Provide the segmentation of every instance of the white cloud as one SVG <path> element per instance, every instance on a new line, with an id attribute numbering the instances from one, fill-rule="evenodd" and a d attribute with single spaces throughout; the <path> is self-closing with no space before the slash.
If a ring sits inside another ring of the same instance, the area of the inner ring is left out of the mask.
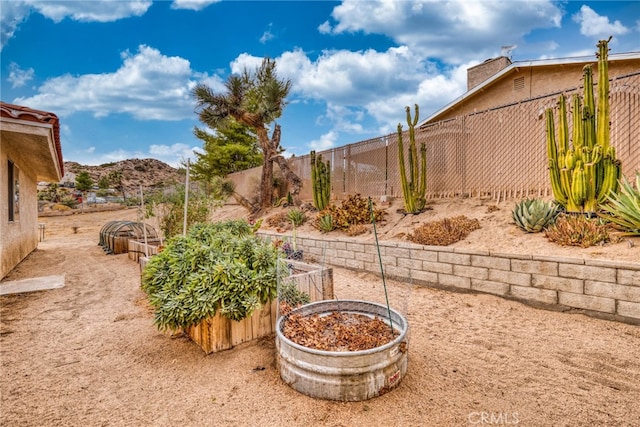
<path id="1" fill-rule="evenodd" d="M 171 5 L 171 9 L 184 9 L 197 11 L 201 10 L 205 8 L 211 4 L 218 2 L 222 0 L 174 0 Z"/>
<path id="2" fill-rule="evenodd" d="M 144 15 L 152 4 L 152 0 L 129 0 L 125 1 L 117 0 L 71 1 L 17 0 L 2 0 L 0 18 L 0 51 L 8 43 L 20 26 L 34 11 L 41 14 L 57 23 L 68 17 L 74 20 L 84 22 L 111 22 L 128 17 Z"/>
<path id="3" fill-rule="evenodd" d="M 115 0 L 83 1 L 44 1 L 30 0 L 25 2 L 39 12 L 39 13 L 55 22 L 59 22 L 68 17 L 74 20 L 84 22 L 112 22 L 117 20 L 134 16 L 141 16 L 145 14 L 148 9 L 152 4 L 152 0 L 129 0 L 125 1 Z"/>
<path id="4" fill-rule="evenodd" d="M 318 30 L 324 33 L 331 32 L 335 34 L 358 32 L 369 34 L 382 34 L 388 36 L 401 45 L 408 46 L 411 50 L 425 58 L 437 57 L 450 64 L 458 64 L 480 57 L 489 58 L 497 55 L 503 45 L 517 44 L 524 45 L 522 38 L 535 29 L 554 27 L 561 27 L 562 10 L 553 1 L 487 1 L 481 2 L 459 1 L 407 1 L 371 0 L 366 2 L 357 0 L 345 0 L 334 9 L 331 16 L 335 22 L 333 26 L 328 22 L 323 23 Z"/>
<path id="5" fill-rule="evenodd" d="M 26 21 L 31 12 L 30 7 L 25 3 L 17 1 L 3 1 L 1 6 L 0 21 L 0 51 L 7 44 L 19 27 L 22 22 Z"/>
<path id="6" fill-rule="evenodd" d="M 608 17 L 599 15 L 592 9 L 584 4 L 578 13 L 573 15 L 573 20 L 580 24 L 580 33 L 585 36 L 592 37 L 607 37 L 611 35 L 620 35 L 625 34 L 630 30 L 617 20 L 612 23 L 610 22 Z"/>
<path id="7" fill-rule="evenodd" d="M 116 113 L 128 114 L 140 120 L 166 120 L 171 121 L 192 118 L 195 102 L 191 94 L 191 90 L 195 84 L 194 78 L 220 85 L 219 78 L 193 73 L 188 60 L 178 57 L 168 57 L 152 47 L 141 45 L 135 54 L 128 52 L 122 53 L 123 65 L 113 73 L 93 74 L 74 76 L 68 74 L 50 79 L 38 88 L 38 93 L 34 96 L 17 98 L 13 102 L 48 111 L 53 111 L 62 116 L 69 115 L 75 112 L 90 112 L 97 117 L 103 117 Z"/>
<path id="8" fill-rule="evenodd" d="M 328 20 L 319 25 L 318 27 L 318 31 L 322 34 L 330 34 L 332 30 L 331 25 Z"/>
<path id="9" fill-rule="evenodd" d="M 17 88 L 26 85 L 29 81 L 33 79 L 34 75 L 34 69 L 30 68 L 26 70 L 21 69 L 15 62 L 9 63 L 9 75 L 6 79 L 11 82 L 13 88 Z"/>
<path id="10" fill-rule="evenodd" d="M 319 116 L 307 118 L 320 126 L 330 126 L 331 130 L 320 139 L 312 143 L 312 148 L 325 149 L 338 140 L 340 134 L 349 134 L 353 136 L 376 133 L 388 134 L 394 132 L 399 120 L 404 120 L 404 106 L 420 104 L 422 118 L 435 111 L 466 91 L 466 69 L 479 61 L 471 61 L 452 68 L 439 69 L 434 63 L 426 62 L 405 45 L 380 52 L 371 50 L 356 52 L 341 50 L 323 52 L 313 61 L 300 49 L 284 53 L 276 59 L 279 78 L 290 78 L 293 83 L 290 99 L 292 104 L 305 103 L 318 103 L 326 108 Z M 237 57 L 232 68 L 237 73 L 245 66 L 251 70 L 263 59 L 245 53 Z"/>
<path id="11" fill-rule="evenodd" d="M 264 58 L 250 55 L 246 53 L 242 53 L 231 62 L 230 66 L 232 74 L 241 74 L 246 68 L 250 73 L 257 69 L 261 64 Z"/>
<path id="12" fill-rule="evenodd" d="M 161 160 L 171 165 L 176 165 L 188 159 L 195 160 L 194 151 L 202 152 L 201 148 L 196 146 L 192 146 L 182 143 L 176 143 L 171 145 L 158 145 L 154 144 L 149 147 L 149 153 L 150 157 Z"/>
<path id="13" fill-rule="evenodd" d="M 311 141 L 309 144 L 309 148 L 312 150 L 321 151 L 329 149 L 335 146 L 338 135 L 336 131 L 331 131 L 322 135 L 319 139 Z"/>
<path id="14" fill-rule="evenodd" d="M 272 32 L 272 23 L 270 23 L 268 28 L 263 34 L 260 38 L 259 40 L 261 44 L 265 44 L 266 42 L 275 38 L 275 36 Z"/>

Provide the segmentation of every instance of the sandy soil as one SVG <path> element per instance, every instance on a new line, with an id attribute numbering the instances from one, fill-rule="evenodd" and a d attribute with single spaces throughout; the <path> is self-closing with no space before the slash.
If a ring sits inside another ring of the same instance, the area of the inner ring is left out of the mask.
<path id="1" fill-rule="evenodd" d="M 544 426 L 640 426 L 640 327 L 587 317 L 583 315 L 545 311 L 489 295 L 454 293 L 387 281 L 392 306 L 406 315 L 410 324 L 409 369 L 397 390 L 364 402 L 346 403 L 318 400 L 301 395 L 282 382 L 276 369 L 274 339 L 263 339 L 207 356 L 189 339 L 157 332 L 141 290 L 138 265 L 125 255 L 106 255 L 98 245 L 100 228 L 109 220 L 136 219 L 136 210 L 130 210 L 41 218 L 46 224 L 46 240 L 4 280 L 63 274 L 67 280 L 64 288 L 0 297 L 1 426 L 454 426 L 501 425 Z M 488 216 L 503 229 L 485 227 L 482 233 L 456 245 L 480 246 L 486 243 L 495 249 L 551 251 L 564 254 L 565 249 L 532 240 L 542 236 L 525 236 L 499 222 L 507 208 L 487 214 L 486 203 L 474 202 L 480 205 L 467 213 Z M 334 273 L 336 297 L 384 301 L 381 279 L 370 274 L 336 269 Z M 578 256 L 638 260 L 638 241 L 633 247 L 625 241 L 588 251 L 572 248 L 566 250 Z M 379 232 L 388 238 L 407 231 L 399 223 L 382 225 Z M 234 209 L 218 211 L 219 218 L 234 216 Z M 435 208 L 432 216 L 442 215 Z"/>

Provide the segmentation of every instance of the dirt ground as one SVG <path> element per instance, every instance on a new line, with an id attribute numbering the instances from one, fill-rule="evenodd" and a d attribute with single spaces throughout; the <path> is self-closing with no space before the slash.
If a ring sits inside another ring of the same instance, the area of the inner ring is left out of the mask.
<path id="1" fill-rule="evenodd" d="M 537 426 L 640 426 L 640 327 L 588 317 L 581 314 L 545 311 L 489 295 L 455 293 L 387 280 L 391 305 L 408 317 L 410 332 L 408 373 L 397 388 L 380 397 L 363 402 L 347 403 L 317 400 L 298 393 L 282 382 L 276 369 L 274 338 L 262 339 L 206 356 L 198 346 L 184 337 L 173 337 L 156 329 L 140 288 L 139 267 L 125 255 L 106 255 L 98 244 L 100 228 L 109 220 L 136 220 L 136 209 L 40 218 L 46 225 L 46 237 L 39 247 L 3 280 L 65 274 L 64 288 L 0 297 L 0 345 L 1 367 L 0 426 L 451 426 L 506 425 Z M 504 224 L 507 208 L 487 213 L 486 202 L 468 202 L 468 214 L 484 218 L 483 228 L 458 245 L 481 248 L 483 244 L 504 252 L 531 251 L 635 261 L 640 260 L 640 242 L 631 240 L 588 250 L 550 246 L 541 235 L 528 236 Z M 384 302 L 381 279 L 369 273 L 334 269 L 335 296 Z M 379 227 L 384 238 L 402 235 L 417 217 L 407 217 Z M 232 217 L 235 211 L 222 209 L 219 218 Z M 424 217 L 435 218 L 443 212 L 436 209 Z"/>

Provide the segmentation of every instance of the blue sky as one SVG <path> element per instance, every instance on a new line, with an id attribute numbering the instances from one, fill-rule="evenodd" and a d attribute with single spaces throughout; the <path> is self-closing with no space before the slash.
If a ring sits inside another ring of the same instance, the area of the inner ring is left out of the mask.
<path id="1" fill-rule="evenodd" d="M 279 121 L 285 155 L 299 155 L 393 133 L 399 121 L 404 123 L 404 106 L 419 103 L 422 120 L 466 91 L 466 68 L 501 54 L 503 46 L 512 46 L 510 54 L 513 61 L 593 55 L 598 40 L 612 36 L 611 53 L 640 51 L 640 1 L 444 1 L 344 0 L 340 2 L 318 1 L 234 1 L 180 0 L 153 2 L 149 0 L 77 1 L 0 0 L 1 100 L 55 113 L 61 118 L 61 141 L 65 160 L 94 165 L 131 158 L 155 158 L 176 166 L 203 146 L 193 135 L 193 126 L 203 126 L 197 121 L 191 89 L 201 81 L 220 92 L 229 74 L 254 69 L 265 56 L 276 59 L 279 77 L 291 79 L 293 84 L 287 105 Z"/>

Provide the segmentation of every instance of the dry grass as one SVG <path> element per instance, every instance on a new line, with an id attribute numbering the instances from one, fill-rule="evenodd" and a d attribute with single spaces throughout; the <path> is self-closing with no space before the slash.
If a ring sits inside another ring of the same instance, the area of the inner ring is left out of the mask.
<path id="1" fill-rule="evenodd" d="M 556 223 L 544 232 L 549 241 L 553 242 L 562 246 L 579 246 L 584 248 L 600 244 L 604 244 L 610 240 L 609 227 L 599 219 L 591 219 L 581 215 L 562 215 L 554 222 Z"/>
<path id="2" fill-rule="evenodd" d="M 479 220 L 475 219 L 471 219 L 463 215 L 454 217 L 441 219 L 443 220 L 428 222 L 415 228 L 414 232 L 408 235 L 408 239 L 412 242 L 425 245 L 446 246 L 461 240 L 465 238 L 469 233 L 480 228 Z"/>

